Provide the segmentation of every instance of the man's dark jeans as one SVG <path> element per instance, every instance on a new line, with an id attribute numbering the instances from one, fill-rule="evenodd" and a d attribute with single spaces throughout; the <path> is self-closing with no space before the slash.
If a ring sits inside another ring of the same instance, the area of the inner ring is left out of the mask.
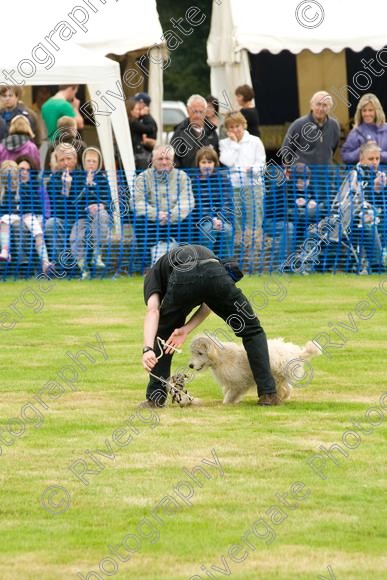
<path id="1" fill-rule="evenodd" d="M 194 308 L 205 302 L 209 308 L 226 322 L 237 336 L 241 337 L 257 387 L 259 396 L 276 392 L 275 382 L 270 370 L 269 357 L 266 336 L 250 304 L 239 288 L 237 288 L 221 264 L 215 261 L 204 263 L 199 263 L 189 270 L 182 270 L 174 269 L 169 280 L 167 292 L 161 305 L 158 331 L 157 335 L 166 340 L 175 329 L 184 325 L 187 316 Z M 151 378 L 147 388 L 147 398 L 155 400 L 161 405 L 165 402 L 167 394 L 165 386 L 158 380 Z M 164 354 L 151 372 L 157 376 L 166 379 L 170 376 L 170 371 L 172 355 Z M 154 344 L 156 355 L 160 354 L 156 343 Z"/>

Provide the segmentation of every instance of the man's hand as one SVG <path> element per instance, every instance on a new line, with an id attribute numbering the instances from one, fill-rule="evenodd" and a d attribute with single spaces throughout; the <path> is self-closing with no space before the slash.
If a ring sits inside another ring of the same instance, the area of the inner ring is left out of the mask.
<path id="1" fill-rule="evenodd" d="M 155 354 L 153 351 L 149 351 L 144 354 L 143 353 L 142 362 L 143 366 L 145 370 L 149 372 L 153 369 L 157 362 L 157 359 Z"/>
<path id="2" fill-rule="evenodd" d="M 96 215 L 98 212 L 103 210 L 104 208 L 104 204 L 98 203 L 94 203 L 96 204 L 92 204 L 87 207 L 88 210 L 91 215 Z"/>
<path id="3" fill-rule="evenodd" d="M 87 173 L 87 177 L 86 184 L 89 186 L 93 186 L 95 185 L 94 178 L 94 171 L 88 171 Z"/>
<path id="4" fill-rule="evenodd" d="M 220 219 L 216 218 L 213 218 L 213 228 L 218 231 L 221 231 L 223 228 L 223 223 Z"/>
<path id="5" fill-rule="evenodd" d="M 67 169 L 63 172 L 62 177 L 62 194 L 68 197 L 69 196 L 73 178 L 72 177 L 68 169 Z"/>
<path id="6" fill-rule="evenodd" d="M 151 149 L 153 149 L 156 144 L 156 140 L 147 136 L 146 134 L 143 134 L 141 143 L 145 146 L 147 146 Z"/>
<path id="7" fill-rule="evenodd" d="M 158 218 L 160 222 L 160 225 L 167 225 L 168 223 L 169 217 L 168 212 L 162 211 L 160 211 L 158 215 Z"/>
<path id="8" fill-rule="evenodd" d="M 185 341 L 188 335 L 188 330 L 184 327 L 180 327 L 182 328 L 175 329 L 166 342 L 165 351 L 166 354 L 170 354 L 174 353 L 174 349 L 168 347 L 171 346 L 175 348 L 179 348 Z"/>
<path id="9" fill-rule="evenodd" d="M 376 177 L 374 180 L 374 189 L 379 192 L 386 184 L 386 175 L 382 172 L 378 172 Z"/>
<path id="10" fill-rule="evenodd" d="M 80 107 L 80 100 L 77 98 L 75 96 L 71 103 L 75 111 L 79 111 Z"/>

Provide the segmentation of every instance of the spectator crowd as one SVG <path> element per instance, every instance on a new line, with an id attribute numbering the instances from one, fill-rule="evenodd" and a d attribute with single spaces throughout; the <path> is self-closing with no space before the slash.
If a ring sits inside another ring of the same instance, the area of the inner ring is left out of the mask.
<path id="1" fill-rule="evenodd" d="M 315 269 L 342 269 L 364 273 L 383 272 L 387 264 L 386 199 L 387 178 L 382 166 L 387 163 L 387 126 L 383 109 L 375 94 L 364 94 L 358 102 L 353 126 L 341 148 L 341 155 L 346 168 L 333 163 L 340 139 L 340 126 L 331 113 L 333 99 L 326 91 L 319 91 L 311 96 L 309 113 L 295 120 L 289 127 L 275 161 L 267 162 L 252 88 L 245 84 L 234 90 L 239 109 L 221 114 L 217 97 L 194 94 L 187 101 L 187 118 L 176 127 L 169 144 L 160 143 L 160 131 L 151 113 L 151 98 L 143 91 L 126 100 L 126 105 L 137 174 L 131 179 L 117 168 L 117 174 L 129 199 L 128 211 L 121 215 L 121 229 L 130 228 L 131 257 L 126 270 L 142 273 L 170 248 L 182 243 L 198 243 L 212 249 L 221 257 L 236 256 L 243 265 L 250 264 L 250 271 L 281 269 L 306 272 Z M 0 87 L 0 269 L 10 270 L 27 256 L 45 275 L 62 263 L 63 254 L 71 258 L 71 266 L 83 280 L 106 269 L 106 257 L 113 242 L 117 215 L 112 202 L 111 183 L 98 148 L 87 146 L 80 134 L 84 126 L 76 85 L 65 85 L 51 96 L 47 93 L 34 111 L 23 104 L 21 87 Z M 313 240 L 324 243 L 321 255 L 305 249 Z"/>

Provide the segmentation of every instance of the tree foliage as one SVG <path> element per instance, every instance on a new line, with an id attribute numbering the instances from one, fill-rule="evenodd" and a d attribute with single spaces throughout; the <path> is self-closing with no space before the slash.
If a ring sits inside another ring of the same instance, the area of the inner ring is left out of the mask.
<path id="1" fill-rule="evenodd" d="M 191 0 L 157 0 L 157 6 L 163 31 L 173 31 L 184 41 L 174 50 L 170 51 L 171 64 L 164 70 L 164 98 L 166 99 L 186 101 L 191 94 L 198 93 L 206 96 L 210 91 L 210 70 L 207 64 L 206 42 L 209 34 L 212 4 L 211 0 L 195 0 L 194 4 Z M 185 35 L 174 28 L 171 19 L 178 21 L 182 18 L 181 24 L 187 31 L 190 27 L 185 19 L 186 11 L 193 6 L 198 7 L 206 17 L 202 24 L 195 27 L 190 35 Z"/>

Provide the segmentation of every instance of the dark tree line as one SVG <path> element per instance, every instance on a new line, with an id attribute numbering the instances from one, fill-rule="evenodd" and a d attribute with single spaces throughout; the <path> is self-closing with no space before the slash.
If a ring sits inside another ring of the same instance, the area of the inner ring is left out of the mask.
<path id="1" fill-rule="evenodd" d="M 210 70 L 207 64 L 207 58 L 206 45 L 210 27 L 212 4 L 211 0 L 157 0 L 157 6 L 163 31 L 174 31 L 183 41 L 176 49 L 169 52 L 171 62 L 164 72 L 164 99 L 186 101 L 191 94 L 198 93 L 206 96 L 210 91 Z M 206 16 L 202 23 L 192 28 L 185 19 L 186 10 L 195 6 L 202 11 L 196 16 L 199 21 L 201 14 Z M 190 35 L 185 35 L 172 25 L 171 18 L 178 22 L 180 18 L 184 19 L 181 23 L 185 30 L 194 29 Z"/>

